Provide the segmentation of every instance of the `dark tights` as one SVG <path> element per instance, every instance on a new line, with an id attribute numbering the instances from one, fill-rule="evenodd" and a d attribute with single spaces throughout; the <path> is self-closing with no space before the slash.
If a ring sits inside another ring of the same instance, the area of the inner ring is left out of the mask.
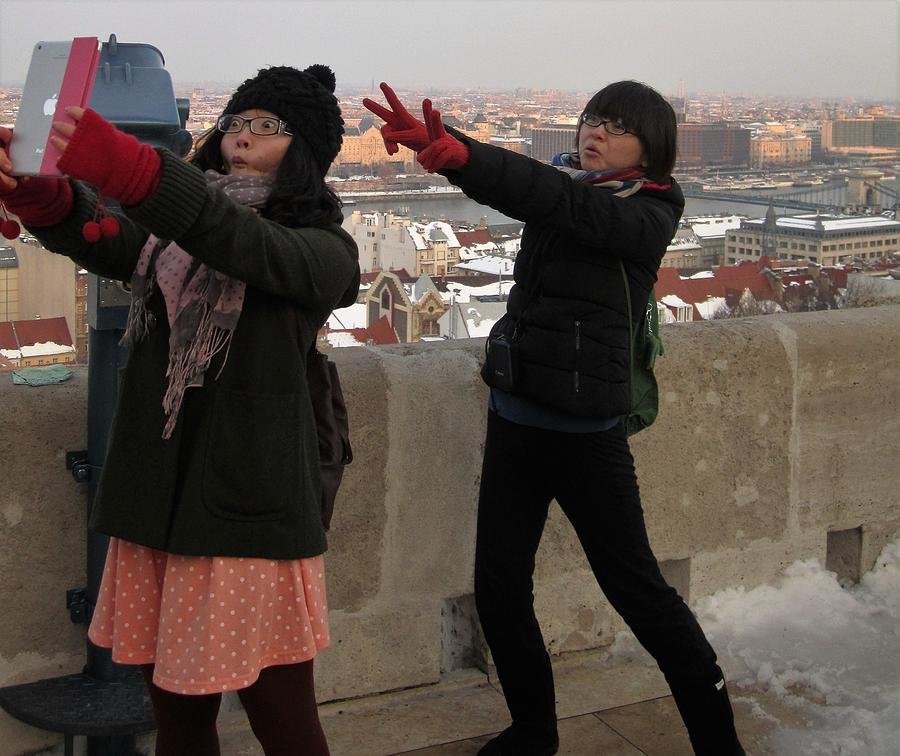
<path id="1" fill-rule="evenodd" d="M 254 684 L 237 692 L 246 712 L 252 729 L 267 756 L 329 756 L 327 742 L 319 721 L 313 679 L 313 661 L 298 664 L 273 666 L 264 669 Z M 200 695 L 181 695 L 164 690 L 152 683 L 153 665 L 144 665 L 142 669 L 149 690 L 157 724 L 156 756 L 220 756 L 220 751 L 216 723 L 222 694 Z"/>

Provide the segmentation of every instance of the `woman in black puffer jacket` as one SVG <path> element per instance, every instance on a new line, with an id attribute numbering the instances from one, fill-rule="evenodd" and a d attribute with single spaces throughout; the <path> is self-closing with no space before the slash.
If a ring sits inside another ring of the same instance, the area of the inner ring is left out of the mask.
<path id="1" fill-rule="evenodd" d="M 426 170 L 439 171 L 473 199 L 526 223 L 506 314 L 494 327 L 482 376 L 491 388 L 487 432 L 479 498 L 475 577 L 476 605 L 512 717 L 512 725 L 482 748 L 480 754 L 553 754 L 559 749 L 551 664 L 533 609 L 533 569 L 550 502 L 555 498 L 574 527 L 602 591 L 664 672 L 697 754 L 723 756 L 742 754 L 721 669 L 696 619 L 677 592 L 664 581 L 649 544 L 624 419 L 630 408 L 630 326 L 639 327 L 661 261 L 683 211 L 684 195 L 670 175 L 675 162 L 676 124 L 672 107 L 650 86 L 627 80 L 609 85 L 589 99 L 579 119 L 576 153 L 558 155 L 553 166 L 446 131 L 428 99 L 423 104 L 424 124 L 412 117 L 383 83 L 391 111 L 367 99 L 366 106 L 386 121 L 381 133 L 390 152 L 398 143 L 414 149 Z"/>

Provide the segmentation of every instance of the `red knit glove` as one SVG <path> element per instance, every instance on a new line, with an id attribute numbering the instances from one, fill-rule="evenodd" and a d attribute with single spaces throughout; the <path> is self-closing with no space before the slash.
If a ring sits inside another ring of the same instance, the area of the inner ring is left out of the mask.
<path id="1" fill-rule="evenodd" d="M 427 99 L 423 101 L 423 114 L 427 125 L 430 142 L 429 146 L 417 154 L 417 161 L 426 171 L 433 173 L 445 169 L 458 169 L 463 167 L 469 162 L 469 151 L 467 146 L 446 132 L 441 119 L 440 111 L 432 109 L 431 101 Z"/>
<path id="2" fill-rule="evenodd" d="M 73 203 L 72 188 L 66 179 L 27 177 L 13 177 L 8 174 L 14 169 L 7 153 L 7 146 L 12 139 L 13 131 L 0 126 L 0 171 L 3 175 L 0 185 L 0 203 L 13 214 L 19 217 L 25 224 L 37 227 L 54 225 L 62 220 L 70 213 Z M 8 219 L 3 211 L 0 233 L 7 238 L 15 238 L 19 235 L 20 229 L 17 223 Z"/>
<path id="3" fill-rule="evenodd" d="M 388 153 L 392 155 L 398 152 L 398 143 L 417 152 L 427 147 L 430 141 L 426 125 L 418 120 L 403 106 L 390 86 L 382 82 L 380 87 L 391 109 L 387 109 L 378 103 L 368 98 L 363 98 L 363 106 L 386 122 L 380 131 Z"/>
<path id="4" fill-rule="evenodd" d="M 113 198 L 125 206 L 137 205 L 153 192 L 158 184 L 161 167 L 161 159 L 154 149 L 140 142 L 134 137 L 119 130 L 91 109 L 87 109 L 78 123 L 74 132 L 57 164 L 62 171 L 72 178 L 85 181 L 96 187 L 100 195 Z"/>
<path id="5" fill-rule="evenodd" d="M 71 186 L 67 179 L 39 177 L 20 177 L 15 189 L 10 191 L 0 190 L 0 200 L 9 212 L 17 216 L 27 226 L 41 227 L 54 225 L 62 221 L 71 211 L 73 204 L 73 195 Z"/>

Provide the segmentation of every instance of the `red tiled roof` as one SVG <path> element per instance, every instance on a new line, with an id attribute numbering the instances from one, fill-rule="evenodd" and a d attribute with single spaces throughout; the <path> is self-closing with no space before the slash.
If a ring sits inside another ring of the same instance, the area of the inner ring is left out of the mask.
<path id="1" fill-rule="evenodd" d="M 335 329 L 327 330 L 328 333 L 348 333 L 352 335 L 356 341 L 362 344 L 370 344 L 380 345 L 395 344 L 399 343 L 399 338 L 389 322 L 385 314 L 373 324 L 366 328 Z"/>
<path id="2" fill-rule="evenodd" d="M 51 342 L 63 346 L 74 346 L 74 341 L 71 336 L 68 326 L 64 317 L 15 321 L 13 325 L 18 339 L 19 348 L 36 344 Z"/>
<path id="3" fill-rule="evenodd" d="M 0 349 L 12 350 L 16 350 L 19 348 L 11 322 L 5 321 L 7 322 L 0 322 Z"/>
<path id="4" fill-rule="evenodd" d="M 456 231 L 455 235 L 461 246 L 469 247 L 478 244 L 489 244 L 494 241 L 487 228 L 483 229 L 478 229 L 471 231 Z"/>
<path id="5" fill-rule="evenodd" d="M 740 297 L 747 288 L 757 300 L 773 300 L 773 293 L 769 280 L 756 263 L 751 262 L 735 266 L 725 266 L 713 268 L 713 277 L 682 279 L 676 268 L 661 268 L 658 272 L 658 278 L 655 288 L 657 300 L 661 300 L 663 296 L 674 294 L 686 303 L 691 304 L 701 303 L 712 297 L 723 297 L 730 301 Z"/>
<path id="6" fill-rule="evenodd" d="M 384 315 L 367 328 L 375 344 L 395 344 L 400 342 L 395 331 L 389 322 L 386 315 Z"/>
<path id="7" fill-rule="evenodd" d="M 397 276 L 401 283 L 411 283 L 417 280 L 416 278 L 412 276 L 404 269 L 389 270 L 389 272 Z M 361 273 L 360 280 L 361 285 L 370 284 L 374 282 L 378 277 L 382 271 L 375 271 L 373 272 Z"/>

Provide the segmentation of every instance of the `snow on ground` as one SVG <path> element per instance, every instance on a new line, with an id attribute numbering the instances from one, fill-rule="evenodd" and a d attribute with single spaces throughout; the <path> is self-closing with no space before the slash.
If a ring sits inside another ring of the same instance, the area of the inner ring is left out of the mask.
<path id="1" fill-rule="evenodd" d="M 796 708 L 808 726 L 804 729 L 776 726 L 770 738 L 771 753 L 794 756 L 894 756 L 900 752 L 900 540 L 885 547 L 874 568 L 858 584 L 843 589 L 835 576 L 814 560 L 793 563 L 775 585 L 725 590 L 703 599 L 693 607 L 726 672 L 733 699 L 739 700 L 753 689 L 766 690 L 792 708 Z M 613 655 L 622 658 L 641 656 L 631 633 L 621 633 L 612 648 Z M 760 709 L 758 716 L 772 718 Z"/>

